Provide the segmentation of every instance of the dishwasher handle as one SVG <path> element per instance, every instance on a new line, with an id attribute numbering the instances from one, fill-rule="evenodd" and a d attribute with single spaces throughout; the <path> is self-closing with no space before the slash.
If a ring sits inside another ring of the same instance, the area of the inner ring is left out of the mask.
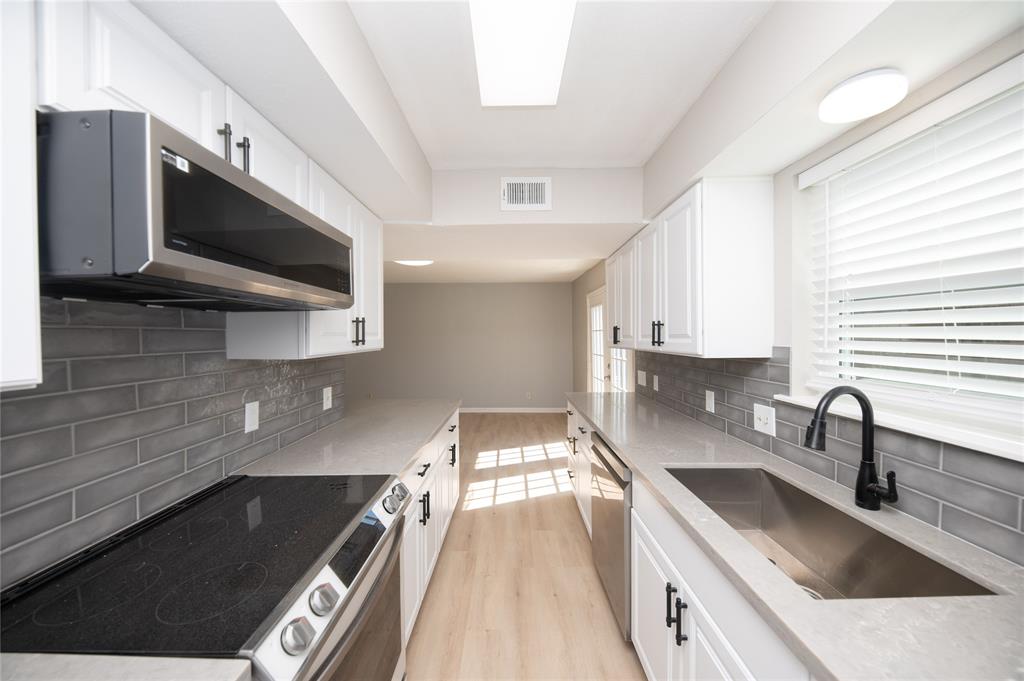
<path id="1" fill-rule="evenodd" d="M 619 459 L 615 455 L 608 446 L 595 432 L 592 436 L 592 441 L 591 448 L 600 465 L 608 471 L 616 481 L 620 487 L 624 488 L 631 483 L 631 472 L 627 466 Z"/>

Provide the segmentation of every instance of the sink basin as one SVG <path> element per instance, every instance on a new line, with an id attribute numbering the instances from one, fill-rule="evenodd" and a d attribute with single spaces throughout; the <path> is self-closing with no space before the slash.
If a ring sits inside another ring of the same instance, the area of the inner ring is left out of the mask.
<path id="1" fill-rule="evenodd" d="M 989 595 L 993 592 L 762 469 L 746 468 L 667 468 L 670 473 L 735 529 L 762 554 L 815 599 L 919 597 L 926 596 Z"/>

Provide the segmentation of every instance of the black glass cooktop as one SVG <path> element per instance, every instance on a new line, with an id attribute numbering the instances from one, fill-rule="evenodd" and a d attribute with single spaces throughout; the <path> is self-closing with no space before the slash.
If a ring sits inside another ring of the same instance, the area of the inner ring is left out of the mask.
<path id="1" fill-rule="evenodd" d="M 119 540 L 92 555 L 79 556 L 70 566 L 31 588 L 9 589 L 0 612 L 0 638 L 5 652 L 61 652 L 233 656 L 300 579 L 368 503 L 381 493 L 389 476 L 250 477 L 235 476 L 208 492 L 194 496 L 153 521 L 129 531 Z M 357 554 L 370 551 L 377 534 L 361 522 L 346 547 L 358 563 Z"/>

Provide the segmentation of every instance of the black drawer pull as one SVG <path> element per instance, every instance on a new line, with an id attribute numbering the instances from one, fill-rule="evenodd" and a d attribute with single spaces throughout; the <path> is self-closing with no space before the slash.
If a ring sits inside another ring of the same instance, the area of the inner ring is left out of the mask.
<path id="1" fill-rule="evenodd" d="M 682 611 L 688 607 L 686 603 L 682 601 L 682 599 L 677 597 L 675 601 L 675 608 L 676 612 L 675 617 L 675 627 L 676 625 L 675 639 L 676 645 L 681 647 L 683 642 L 688 641 L 688 636 L 682 633 Z"/>
<path id="2" fill-rule="evenodd" d="M 579 425 L 578 429 L 581 434 L 586 434 L 587 431 L 586 431 L 584 427 L 580 426 Z"/>
<path id="3" fill-rule="evenodd" d="M 672 586 L 671 582 L 667 582 L 665 587 L 666 595 L 666 619 L 665 617 L 666 627 L 671 628 L 671 627 L 675 621 L 672 615 L 673 596 L 678 590 L 676 587 Z"/>
<path id="4" fill-rule="evenodd" d="M 425 463 L 427 464 L 423 464 L 423 469 L 416 474 L 420 477 L 425 477 L 426 474 L 431 465 L 430 463 Z"/>
<path id="5" fill-rule="evenodd" d="M 453 424 L 454 425 L 449 426 L 448 431 L 449 432 L 453 432 L 457 429 L 457 425 Z"/>

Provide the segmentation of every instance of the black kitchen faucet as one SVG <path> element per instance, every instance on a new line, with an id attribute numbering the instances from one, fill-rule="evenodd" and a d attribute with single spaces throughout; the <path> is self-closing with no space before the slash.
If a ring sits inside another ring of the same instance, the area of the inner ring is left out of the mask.
<path id="1" fill-rule="evenodd" d="M 862 454 L 855 487 L 855 501 L 857 506 L 870 510 L 879 510 L 882 501 L 894 504 L 898 499 L 894 470 L 886 474 L 887 487 L 879 484 L 874 457 L 874 415 L 872 406 L 867 396 L 859 389 L 849 386 L 839 386 L 828 391 L 820 399 L 806 433 L 804 446 L 821 451 L 826 450 L 826 418 L 829 407 L 836 398 L 842 395 L 850 395 L 856 399 L 862 410 Z"/>

